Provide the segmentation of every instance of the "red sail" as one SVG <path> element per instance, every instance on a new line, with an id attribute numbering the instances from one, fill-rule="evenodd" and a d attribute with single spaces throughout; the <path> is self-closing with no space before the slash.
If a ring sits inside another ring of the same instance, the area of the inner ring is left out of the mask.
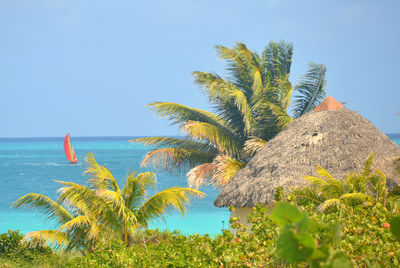
<path id="1" fill-rule="evenodd" d="M 67 159 L 69 161 L 73 163 L 76 163 L 78 161 L 74 150 L 70 142 L 70 138 L 68 133 L 65 137 L 64 142 L 64 148 Z"/>

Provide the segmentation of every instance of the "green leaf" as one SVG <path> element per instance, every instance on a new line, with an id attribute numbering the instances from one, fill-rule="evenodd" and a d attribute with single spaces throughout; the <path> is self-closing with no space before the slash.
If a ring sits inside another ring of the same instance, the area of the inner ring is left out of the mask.
<path id="1" fill-rule="evenodd" d="M 353 266 L 351 262 L 349 260 L 347 256 L 347 255 L 342 252 L 337 252 L 333 258 L 332 261 L 331 265 L 328 267 L 335 268 L 352 268 Z"/>
<path id="2" fill-rule="evenodd" d="M 276 205 L 272 211 L 271 216 L 272 220 L 279 225 L 283 225 L 295 222 L 299 222 L 303 219 L 304 215 L 298 208 L 293 205 L 286 203 L 281 202 Z"/>
<path id="3" fill-rule="evenodd" d="M 289 228 L 287 227 L 282 230 L 282 231 L 277 241 L 277 248 L 278 254 L 281 258 L 290 263 L 296 263 L 307 260 L 313 253 L 315 248 L 315 244 L 312 236 L 308 233 L 304 232 L 297 235 Z"/>
<path id="4" fill-rule="evenodd" d="M 390 229 L 393 235 L 396 239 L 400 241 L 400 216 L 393 217 L 390 223 Z"/>

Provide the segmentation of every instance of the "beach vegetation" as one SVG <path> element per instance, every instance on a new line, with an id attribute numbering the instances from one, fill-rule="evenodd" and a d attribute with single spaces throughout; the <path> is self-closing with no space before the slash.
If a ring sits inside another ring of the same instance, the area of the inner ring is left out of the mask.
<path id="1" fill-rule="evenodd" d="M 213 112 L 189 107 L 181 104 L 168 102 L 156 102 L 149 104 L 151 108 L 159 116 L 168 118 L 172 123 L 177 125 L 186 136 L 185 138 L 162 137 L 147 137 L 130 140 L 157 147 L 146 154 L 141 165 L 150 165 L 157 169 L 162 168 L 173 174 L 177 174 L 188 171 L 187 180 L 190 187 L 198 188 L 211 183 L 218 188 L 226 184 L 240 169 L 244 167 L 254 153 L 278 133 L 286 128 L 292 121 L 316 107 L 325 97 L 326 80 L 325 79 L 326 67 L 321 64 L 310 63 L 307 72 L 294 87 L 289 80 L 293 51 L 293 44 L 284 41 L 276 42 L 271 41 L 261 53 L 251 51 L 242 43 L 238 43 L 232 48 L 216 45 L 217 55 L 227 63 L 228 78 L 223 78 L 217 74 L 197 71 L 193 72 L 194 82 L 199 86 L 211 105 Z M 292 103 L 292 111 L 288 110 Z"/>
<path id="2" fill-rule="evenodd" d="M 33 244 L 47 242 L 58 248 L 69 249 L 82 249 L 85 253 L 93 250 L 97 243 L 107 241 L 112 238 L 123 240 L 126 245 L 130 244 L 130 239 L 138 229 L 146 228 L 151 221 L 162 218 L 174 210 L 178 210 L 183 215 L 191 198 L 200 198 L 206 196 L 201 192 L 192 188 L 172 187 L 159 192 L 151 196 L 147 193 L 150 187 L 155 189 L 156 181 L 155 173 L 149 172 L 138 173 L 132 172 L 127 176 L 123 187 L 119 186 L 116 180 L 107 168 L 98 164 L 91 152 L 86 157 L 87 167 L 86 172 L 89 176 L 88 186 L 71 182 L 56 181 L 64 186 L 58 190 L 59 194 L 57 202 L 46 196 L 34 193 L 28 194 L 18 199 L 12 206 L 17 207 L 24 207 L 37 210 L 48 218 L 54 221 L 58 227 L 56 230 L 42 230 L 28 233 L 25 238 Z"/>
<path id="3" fill-rule="evenodd" d="M 344 179 L 336 179 L 326 170 L 319 166 L 315 169 L 319 177 L 311 176 L 304 176 L 304 179 L 310 183 L 311 187 L 300 187 L 292 191 L 293 194 L 300 203 L 312 203 L 317 206 L 317 211 L 322 212 L 339 211 L 340 215 L 344 213 L 353 213 L 354 208 L 361 204 L 375 206 L 378 204 L 382 205 L 390 214 L 395 215 L 399 213 L 400 197 L 400 187 L 397 186 L 390 189 L 387 187 L 386 176 L 382 171 L 372 169 L 374 154 L 372 152 L 367 159 L 364 166 L 363 172 L 359 173 L 348 174 Z"/>
<path id="4" fill-rule="evenodd" d="M 178 231 L 164 231 L 144 229 L 138 229 L 127 247 L 121 232 L 116 236 L 109 232 L 108 239 L 100 240 L 91 251 L 77 255 L 64 255 L 63 251 L 58 251 L 48 255 L 39 255 L 35 260 L 25 259 L 17 254 L 13 260 L 0 256 L 0 264 L 5 263 L 18 266 L 35 267 L 51 266 L 66 267 L 157 267 L 161 266 L 178 267 L 384 267 L 392 266 L 396 267 L 400 265 L 400 219 L 396 205 L 397 201 L 395 191 L 386 187 L 385 174 L 372 168 L 373 154 L 367 159 L 363 172 L 350 174 L 341 180 L 333 178 L 329 172 L 318 166 L 317 170 L 318 177 L 305 177 L 311 184 L 310 188 L 285 189 L 280 187 L 272 207 L 259 204 L 252 209 L 247 221 L 253 225 L 249 233 L 246 225 L 242 224 L 240 218 L 231 218 L 230 223 L 232 228 L 236 230 L 235 234 L 225 230 L 214 236 L 194 234 L 185 235 Z M 339 199 L 341 203 L 337 205 L 321 205 L 334 198 Z M 91 183 L 101 183 L 100 179 Z"/>
<path id="5" fill-rule="evenodd" d="M 23 241 L 24 235 L 17 231 L 8 230 L 8 232 L 0 234 L 0 268 L 3 261 L 13 262 L 17 263 L 26 262 L 31 262 L 35 260 L 35 258 L 46 258 L 53 255 L 52 249 L 44 245 L 39 245 L 32 247 Z"/>

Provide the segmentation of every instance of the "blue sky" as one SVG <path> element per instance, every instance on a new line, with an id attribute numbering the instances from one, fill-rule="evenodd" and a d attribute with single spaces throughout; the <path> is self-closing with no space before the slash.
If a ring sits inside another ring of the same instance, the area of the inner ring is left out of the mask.
<path id="1" fill-rule="evenodd" d="M 69 131 L 72 136 L 173 135 L 179 133 L 167 120 L 157 118 L 145 104 L 156 101 L 176 102 L 197 108 L 208 109 L 207 100 L 192 81 L 191 71 L 213 71 L 225 75 L 224 64 L 217 59 L 214 46 L 218 44 L 230 47 L 237 41 L 245 42 L 251 50 L 261 51 L 270 40 L 287 40 L 295 44 L 291 78 L 293 85 L 305 71 L 309 61 L 326 64 L 327 68 L 327 94 L 347 103 L 348 108 L 359 112 L 386 133 L 400 133 L 400 117 L 395 116 L 400 109 L 400 89 L 398 84 L 400 35 L 400 1 L 320 1 L 316 0 L 216 1 L 161 0 L 135 1 L 126 1 L 0 0 L 0 137 L 39 137 L 62 136 Z"/>

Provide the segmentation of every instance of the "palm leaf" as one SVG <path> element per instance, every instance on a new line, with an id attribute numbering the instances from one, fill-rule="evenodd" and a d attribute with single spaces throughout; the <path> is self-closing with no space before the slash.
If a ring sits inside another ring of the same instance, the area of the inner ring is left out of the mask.
<path id="1" fill-rule="evenodd" d="M 275 119 L 278 127 L 280 131 L 281 131 L 287 128 L 287 127 L 293 120 L 293 118 L 287 114 L 288 113 L 279 106 L 272 103 L 269 103 L 269 106 L 273 114 L 275 115 Z"/>
<path id="2" fill-rule="evenodd" d="M 211 179 L 211 181 L 215 186 L 219 188 L 222 187 L 227 184 L 229 180 L 233 178 L 239 170 L 245 166 L 245 163 L 238 160 L 234 158 L 224 155 L 219 155 L 214 159 L 215 170 Z"/>
<path id="3" fill-rule="evenodd" d="M 332 182 L 334 182 L 338 180 L 334 179 L 332 175 L 326 170 L 319 165 L 316 168 L 316 172 L 318 175 L 327 179 L 327 181 Z"/>
<path id="4" fill-rule="evenodd" d="M 293 189 L 292 189 L 291 193 L 296 197 L 296 203 L 300 204 L 301 205 L 305 202 L 311 202 L 318 205 L 322 203 L 325 199 L 323 197 L 315 187 L 297 187 Z"/>
<path id="5" fill-rule="evenodd" d="M 155 145 L 155 146 L 163 148 L 168 147 L 175 147 L 189 149 L 205 151 L 211 151 L 215 150 L 213 147 L 208 144 L 195 141 L 191 139 L 184 139 L 168 137 L 145 137 L 143 138 L 139 138 L 131 140 L 128 141 L 131 142 L 139 142 L 144 144 L 145 145 Z"/>
<path id="6" fill-rule="evenodd" d="M 192 168 L 187 174 L 187 180 L 189 187 L 198 189 L 201 187 L 209 184 L 215 170 L 215 164 L 213 163 L 205 163 Z"/>
<path id="7" fill-rule="evenodd" d="M 348 193 L 341 195 L 340 199 L 345 200 L 358 201 L 356 202 L 372 201 L 373 203 L 374 199 L 374 198 L 366 194 L 358 192 L 354 192 L 356 193 Z"/>
<path id="8" fill-rule="evenodd" d="M 235 85 L 239 88 L 245 93 L 248 98 L 250 97 L 254 90 L 259 90 L 259 87 L 263 84 L 262 77 L 264 76 L 263 72 L 264 70 L 261 59 L 257 53 L 253 53 L 247 48 L 245 44 L 238 42 L 232 49 L 222 46 L 215 46 L 219 58 L 225 60 L 228 65 L 227 69 L 231 76 Z"/>
<path id="9" fill-rule="evenodd" d="M 337 198 L 332 198 L 330 199 L 329 199 L 320 204 L 317 209 L 318 212 L 324 212 L 328 209 L 331 208 L 335 208 L 339 210 L 341 208 L 346 208 L 344 209 L 348 208 L 343 204 L 341 200 Z"/>
<path id="10" fill-rule="evenodd" d="M 50 198 L 46 196 L 39 194 L 34 193 L 30 193 L 20 198 L 12 204 L 12 207 L 16 207 L 16 208 L 25 206 L 29 209 L 36 209 L 42 214 L 46 215 L 47 219 L 51 220 L 55 220 L 57 224 L 62 224 L 72 219 L 73 217 L 65 208 L 61 206 L 61 204 L 54 201 Z"/>
<path id="11" fill-rule="evenodd" d="M 147 188 L 151 187 L 155 190 L 156 177 L 155 173 L 151 172 L 143 172 L 135 176 L 135 173 L 131 173 L 126 179 L 126 183 L 122 191 L 122 195 L 125 201 L 126 207 L 132 210 L 136 210 L 140 203 L 143 198 L 147 197 Z"/>
<path id="12" fill-rule="evenodd" d="M 326 82 L 325 78 L 326 68 L 325 66 L 321 64 L 310 63 L 306 74 L 303 76 L 301 81 L 295 86 L 294 90 L 298 93 L 295 97 L 293 112 L 294 118 L 297 118 L 311 110 L 317 106 L 325 97 L 325 92 Z"/>
<path id="13" fill-rule="evenodd" d="M 245 129 L 247 133 L 251 134 L 251 128 L 255 125 L 255 121 L 252 114 L 251 109 L 249 105 L 248 100 L 244 92 L 237 88 L 235 84 L 231 82 L 225 80 L 218 76 L 209 73 L 199 72 L 193 72 L 195 83 L 199 84 L 204 89 L 206 93 L 209 97 L 210 102 L 219 102 L 223 104 L 230 103 L 235 106 L 237 110 L 241 113 L 242 119 L 245 125 Z"/>
<path id="14" fill-rule="evenodd" d="M 240 156 L 242 145 L 241 141 L 239 140 L 224 129 L 222 129 L 211 124 L 203 122 L 189 121 L 182 127 L 182 131 L 184 131 L 189 135 L 194 138 L 209 143 L 213 144 L 219 151 L 236 157 Z"/>
<path id="15" fill-rule="evenodd" d="M 167 214 L 171 213 L 175 208 L 182 214 L 184 214 L 186 210 L 186 206 L 190 203 L 190 198 L 203 198 L 205 194 L 195 189 L 187 188 L 175 187 L 171 187 L 160 192 L 154 195 L 147 200 L 142 206 L 137 213 L 138 222 L 143 226 L 146 227 L 149 221 L 153 220 L 155 218 L 164 218 Z"/>
<path id="16" fill-rule="evenodd" d="M 43 245 L 43 241 L 46 241 L 57 248 L 64 247 L 62 246 L 67 246 L 69 242 L 68 235 L 65 233 L 61 231 L 55 230 L 41 230 L 39 231 L 29 232 L 25 234 L 24 241 L 28 241 L 29 244 L 33 246 L 39 245 Z"/>
<path id="17" fill-rule="evenodd" d="M 160 117 L 167 117 L 172 120 L 174 124 L 180 124 L 184 123 L 188 121 L 193 121 L 206 122 L 222 128 L 226 127 L 227 123 L 224 119 L 213 113 L 203 110 L 191 108 L 180 104 L 167 102 L 156 102 L 148 104 Z"/>
<path id="18" fill-rule="evenodd" d="M 258 137 L 254 137 L 249 139 L 244 143 L 244 145 L 243 150 L 245 154 L 246 155 L 250 157 L 252 156 L 262 148 L 268 142 Z"/>
<path id="19" fill-rule="evenodd" d="M 135 228 L 137 225 L 137 219 L 135 215 L 131 209 L 127 207 L 125 201 L 123 197 L 120 193 L 110 190 L 101 190 L 97 192 L 97 195 L 107 202 L 109 206 L 113 213 L 111 215 L 103 216 L 103 220 L 106 222 L 108 226 L 117 226 L 113 228 L 119 228 L 119 224 L 115 224 L 120 218 L 124 224 L 128 224 L 131 227 Z"/>
<path id="20" fill-rule="evenodd" d="M 160 149 L 155 149 L 147 153 L 142 161 L 141 165 L 146 166 L 151 165 L 155 169 L 160 169 L 160 168 L 175 174 L 180 174 L 188 169 L 195 167 L 196 165 L 212 161 L 212 160 L 216 154 L 213 152 L 205 152 L 197 150 L 188 149 L 182 148 L 162 148 Z"/>
<path id="21" fill-rule="evenodd" d="M 61 231 L 67 233 L 71 232 L 77 229 L 88 229 L 92 223 L 88 216 L 86 216 L 80 215 L 82 216 L 78 216 L 65 223 L 61 226 L 59 227 L 59 231 Z"/>
<path id="22" fill-rule="evenodd" d="M 303 177 L 305 180 L 318 188 L 320 188 L 324 186 L 327 186 L 329 183 L 323 179 L 317 177 L 311 176 L 303 176 Z"/>
<path id="23" fill-rule="evenodd" d="M 106 167 L 102 166 L 99 165 L 95 159 L 93 153 L 88 153 L 86 157 L 87 167 L 84 173 L 90 175 L 89 184 L 92 187 L 96 189 L 106 189 L 110 188 L 114 190 L 119 192 L 120 190 L 118 186 L 118 184 L 111 173 Z"/>
<path id="24" fill-rule="evenodd" d="M 269 80 L 272 81 L 278 78 L 287 77 L 290 73 L 293 51 L 293 43 L 283 41 L 275 42 L 271 41 L 265 49 L 264 48 L 263 54 L 265 62 L 264 64 L 269 74 Z"/>

